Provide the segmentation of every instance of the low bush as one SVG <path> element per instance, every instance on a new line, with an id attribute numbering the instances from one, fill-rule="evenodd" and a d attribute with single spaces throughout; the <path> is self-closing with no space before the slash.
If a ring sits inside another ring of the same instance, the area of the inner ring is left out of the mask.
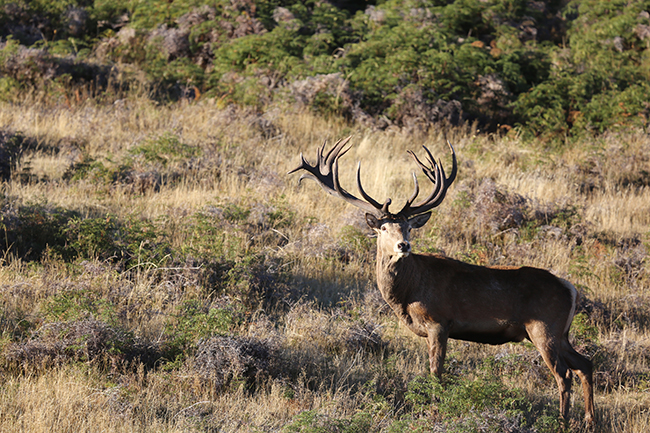
<path id="1" fill-rule="evenodd" d="M 167 337 L 165 347 L 170 361 L 177 363 L 185 359 L 196 344 L 203 340 L 209 339 L 213 337 L 226 335 L 234 324 L 235 316 L 231 309 L 208 305 L 198 300 L 188 300 L 177 307 L 177 311 L 172 320 L 167 323 L 166 330 Z"/>
<path id="2" fill-rule="evenodd" d="M 360 412 L 348 418 L 337 418 L 313 411 L 304 411 L 294 417 L 292 421 L 283 427 L 282 431 L 289 433 L 322 433 L 334 431 L 344 433 L 357 433 L 370 431 L 373 426 L 371 415 L 364 412 Z"/>
<path id="3" fill-rule="evenodd" d="M 121 361 L 133 356 L 136 352 L 136 344 L 132 335 L 122 329 L 94 319 L 87 319 L 58 322 L 46 322 L 34 332 L 28 340 L 10 344 L 3 353 L 5 368 L 18 369 L 28 372 L 71 362 L 95 363 L 109 367 L 119 365 Z"/>
<path id="4" fill-rule="evenodd" d="M 265 380 L 273 375 L 278 376 L 281 372 L 277 347 L 273 347 L 271 343 L 250 338 L 222 336 L 202 340 L 197 344 L 196 353 L 191 362 L 191 371 L 203 380 L 207 381 L 218 390 L 222 390 L 233 383 L 242 382 L 250 389 L 257 385 L 263 384 Z"/>
<path id="5" fill-rule="evenodd" d="M 79 216 L 77 212 L 40 203 L 21 205 L 5 199 L 0 227 L 3 231 L 5 241 L 2 245 L 2 250 L 5 254 L 12 253 L 27 260 L 39 260 L 48 250 L 67 259 L 72 259 L 72 254 L 67 244 L 68 239 L 66 231 L 69 222 Z"/>
<path id="6" fill-rule="evenodd" d="M 6 130 L 0 130 L 0 180 L 9 180 L 11 176 L 15 171 L 20 162 L 26 147 L 32 147 L 31 140 L 23 136 L 23 134 Z"/>
<path id="7" fill-rule="evenodd" d="M 199 156 L 201 152 L 199 148 L 183 143 L 176 134 L 167 133 L 159 137 L 149 139 L 131 149 L 129 153 L 134 158 L 141 158 L 147 163 L 166 167 L 175 163 Z"/>
<path id="8" fill-rule="evenodd" d="M 158 265 L 170 259 L 170 244 L 162 238 L 159 229 L 152 223 L 134 216 L 121 220 L 114 216 L 109 215 L 97 218 L 82 218 L 78 212 L 41 203 L 21 205 L 6 199 L 0 227 L 3 231 L 5 242 L 2 246 L 2 251 L 6 254 L 10 253 L 25 260 L 40 260 L 46 254 L 58 256 L 68 261 L 73 261 L 79 258 L 98 258 L 122 263 L 128 267 L 142 263 L 148 263 Z"/>
<path id="9" fill-rule="evenodd" d="M 458 419 L 476 413 L 483 413 L 494 410 L 514 416 L 520 416 L 524 413 L 528 413 L 531 408 L 526 396 L 519 390 L 509 388 L 495 372 L 493 368 L 494 360 L 487 359 L 476 371 L 476 377 L 455 377 L 447 375 L 441 383 L 437 378 L 421 377 L 416 378 L 408 384 L 408 391 L 405 396 L 405 401 L 411 406 L 413 411 L 420 412 L 435 411 L 440 419 L 449 421 Z"/>

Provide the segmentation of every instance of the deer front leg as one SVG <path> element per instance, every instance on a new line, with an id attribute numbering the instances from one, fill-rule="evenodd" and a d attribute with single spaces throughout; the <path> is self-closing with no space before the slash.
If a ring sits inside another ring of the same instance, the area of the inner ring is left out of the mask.
<path id="1" fill-rule="evenodd" d="M 427 325 L 427 342 L 429 354 L 429 361 L 431 374 L 436 376 L 440 379 L 442 375 L 444 361 L 446 353 L 448 334 L 447 329 L 441 324 L 434 323 Z"/>

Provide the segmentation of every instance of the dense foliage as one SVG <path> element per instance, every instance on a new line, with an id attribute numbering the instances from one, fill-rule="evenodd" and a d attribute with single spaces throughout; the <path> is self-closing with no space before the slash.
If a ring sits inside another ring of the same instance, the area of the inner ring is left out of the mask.
<path id="1" fill-rule="evenodd" d="M 420 129 L 437 122 L 460 123 L 473 120 L 491 130 L 515 128 L 537 135 L 561 137 L 586 131 L 600 132 L 617 127 L 647 127 L 650 110 L 650 1 L 573 0 L 569 2 L 510 0 L 303 1 L 291 0 L 103 0 L 1 1 L 0 33 L 4 41 L 0 53 L 0 98 L 12 99 L 18 91 L 41 87 L 48 95 L 68 101 L 145 86 L 153 97 L 163 99 L 213 97 L 221 104 L 237 103 L 262 109 L 272 103 L 288 101 L 381 128 L 393 125 Z"/>

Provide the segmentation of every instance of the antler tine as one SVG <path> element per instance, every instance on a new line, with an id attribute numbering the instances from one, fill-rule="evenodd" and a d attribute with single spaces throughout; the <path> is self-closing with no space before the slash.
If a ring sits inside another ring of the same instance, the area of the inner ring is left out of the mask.
<path id="1" fill-rule="evenodd" d="M 422 146 L 426 153 L 427 161 L 428 159 L 429 164 L 433 166 L 433 167 L 437 167 L 438 165 L 442 167 L 440 160 L 439 159 L 439 164 L 436 164 L 435 158 L 433 156 L 427 147 L 423 146 Z M 444 174 L 444 170 L 443 168 L 443 172 Z"/>
<path id="2" fill-rule="evenodd" d="M 407 204 L 410 206 L 417 197 L 419 193 L 419 186 L 415 172 L 412 173 L 413 176 L 414 186 L 414 191 L 411 197 L 407 200 Z"/>
<path id="3" fill-rule="evenodd" d="M 308 173 L 303 174 L 299 179 L 299 183 L 304 179 L 311 179 L 320 183 L 325 182 L 328 186 L 327 177 L 332 173 L 332 166 L 337 158 L 337 154 L 339 157 L 347 152 L 349 148 L 342 153 L 338 154 L 350 138 L 349 136 L 347 139 L 337 141 L 334 146 L 327 154 L 327 156 L 323 157 L 323 153 L 326 142 L 318 148 L 316 164 L 312 166 L 304 157 L 302 151 L 300 154 L 300 158 L 301 162 L 299 166 L 289 171 L 287 174 L 291 174 L 302 169 L 306 170 Z"/>
<path id="4" fill-rule="evenodd" d="M 437 206 L 441 204 L 445 197 L 449 186 L 453 183 L 456 177 L 457 173 L 457 161 L 455 152 L 451 144 L 448 139 L 447 142 L 448 146 L 452 153 L 452 172 L 448 178 L 445 177 L 444 169 L 442 166 L 441 160 L 439 160 L 439 165 L 441 168 L 442 175 L 442 179 L 444 179 L 444 186 L 440 192 L 438 197 L 432 205 L 432 208 Z"/>
<path id="5" fill-rule="evenodd" d="M 407 202 L 399 214 L 406 217 L 426 212 L 440 205 L 444 199 L 449 186 L 453 183 L 457 174 L 457 162 L 455 152 L 451 144 L 448 140 L 447 142 L 452 154 L 452 161 L 453 165 L 451 175 L 447 178 L 440 159 L 437 163 L 428 149 L 423 145 L 427 155 L 427 159 L 431 167 L 426 166 L 412 151 L 408 152 L 421 168 L 423 172 L 435 186 L 431 194 L 423 201 L 415 205 L 412 204 L 417 194 L 417 181 L 416 184 L 416 191 Z"/>
<path id="6" fill-rule="evenodd" d="M 340 185 L 338 174 L 338 159 L 350 150 L 351 146 L 346 149 L 344 149 L 342 153 L 339 153 L 343 147 L 339 145 L 340 146 L 336 146 L 336 144 L 334 149 L 332 149 L 333 154 L 331 162 L 329 163 L 330 167 L 331 165 L 333 177 L 332 175 L 334 189 L 338 192 L 345 191 Z M 341 144 L 346 144 L 350 137 L 349 137 Z"/>
<path id="7" fill-rule="evenodd" d="M 338 176 L 338 162 L 339 158 L 349 151 L 352 146 L 345 148 L 352 136 L 342 140 L 338 140 L 325 156 L 324 152 L 326 143 L 319 147 L 317 155 L 317 163 L 313 166 L 305 160 L 302 154 L 300 156 L 302 164 L 287 173 L 290 174 L 302 169 L 308 172 L 300 176 L 299 183 L 303 179 L 310 179 L 315 181 L 328 193 L 343 199 L 349 203 L 366 211 L 375 214 L 379 211 L 382 215 L 388 215 L 388 210 L 389 198 L 383 206 L 370 197 L 361 189 L 362 196 L 368 201 L 362 200 L 354 196 L 341 187 Z M 357 171 L 357 178 L 360 176 Z M 360 183 L 358 179 L 358 187 Z"/>
<path id="8" fill-rule="evenodd" d="M 330 171 L 333 166 L 338 164 L 338 159 L 350 150 L 351 146 L 344 150 L 344 148 L 347 144 L 351 138 L 351 136 L 344 139 L 339 139 L 330 150 L 325 158 L 323 158 L 323 151 L 325 147 L 326 143 L 325 141 L 319 149 L 319 167 L 326 168 Z"/>
<path id="9" fill-rule="evenodd" d="M 408 152 L 420 167 L 425 175 L 439 188 L 439 184 L 438 180 L 440 176 L 439 164 L 437 164 L 428 149 L 424 145 L 423 147 L 428 155 L 428 161 L 432 168 L 427 167 L 424 163 L 422 163 L 415 153 L 411 151 Z"/>
<path id="10" fill-rule="evenodd" d="M 385 201 L 383 205 L 378 202 L 365 192 L 361 184 L 360 171 L 361 163 L 360 165 L 360 161 L 357 166 L 356 179 L 357 183 L 357 187 L 360 193 L 364 199 L 378 209 L 384 214 L 387 215 L 389 214 L 388 207 L 392 202 L 390 198 Z"/>
<path id="11" fill-rule="evenodd" d="M 441 175 L 439 166 L 425 147 L 429 156 L 428 160 L 432 168 L 427 167 L 424 163 L 422 163 L 415 153 L 409 150 L 407 152 L 421 168 L 424 173 L 434 185 L 434 189 L 427 199 L 423 200 L 426 202 L 433 199 L 438 193 L 441 187 L 441 182 L 439 182 Z M 413 174 L 415 185 L 414 193 L 412 195 L 408 200 L 400 212 L 403 215 L 408 215 L 412 214 L 412 210 L 411 206 L 419 193 L 419 187 L 415 173 Z"/>
<path id="12" fill-rule="evenodd" d="M 303 179 L 310 179 L 317 180 L 316 176 L 311 171 L 316 167 L 312 167 L 305 159 L 301 151 L 300 156 L 301 164 L 297 167 L 289 171 L 287 174 L 291 174 L 299 170 L 304 169 L 309 172 L 304 174 L 299 178 L 299 185 Z"/>
<path id="13" fill-rule="evenodd" d="M 418 181 L 415 172 L 412 172 L 414 184 L 414 191 L 411 196 L 406 202 L 404 206 L 400 212 L 402 214 L 407 214 L 412 204 L 418 196 L 420 190 Z M 432 181 L 437 187 L 438 183 L 433 178 L 432 180 L 430 176 L 427 172 L 428 168 L 423 167 L 423 171 Z M 407 152 L 412 155 L 417 161 L 417 159 L 414 154 L 410 151 Z"/>

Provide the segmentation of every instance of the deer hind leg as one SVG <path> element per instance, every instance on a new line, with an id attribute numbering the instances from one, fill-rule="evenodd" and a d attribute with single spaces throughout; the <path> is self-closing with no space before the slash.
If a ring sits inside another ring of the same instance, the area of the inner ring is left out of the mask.
<path id="1" fill-rule="evenodd" d="M 565 339 L 562 358 L 563 357 L 567 365 L 571 369 L 577 374 L 581 381 L 584 399 L 585 409 L 585 422 L 588 424 L 592 424 L 594 420 L 593 386 L 593 365 L 591 361 L 579 353 L 571 346 L 569 342 Z"/>
<path id="2" fill-rule="evenodd" d="M 570 405 L 570 396 L 572 384 L 572 371 L 568 367 L 566 363 L 556 350 L 550 349 L 552 350 L 541 351 L 543 359 L 551 371 L 557 383 L 560 395 L 560 412 L 563 419 L 568 420 Z"/>
<path id="3" fill-rule="evenodd" d="M 547 334 L 544 329 L 543 325 L 536 329 L 527 329 L 529 337 L 540 353 L 546 364 L 551 371 L 558 385 L 560 396 L 560 412 L 563 419 L 568 421 L 570 405 L 570 397 L 572 382 L 572 372 L 563 356 L 561 355 L 560 350 L 555 339 Z"/>
<path id="4" fill-rule="evenodd" d="M 448 332 L 445 327 L 439 324 L 427 325 L 427 341 L 429 356 L 429 361 L 431 374 L 441 378 L 443 370 L 444 360 L 446 355 Z"/>

